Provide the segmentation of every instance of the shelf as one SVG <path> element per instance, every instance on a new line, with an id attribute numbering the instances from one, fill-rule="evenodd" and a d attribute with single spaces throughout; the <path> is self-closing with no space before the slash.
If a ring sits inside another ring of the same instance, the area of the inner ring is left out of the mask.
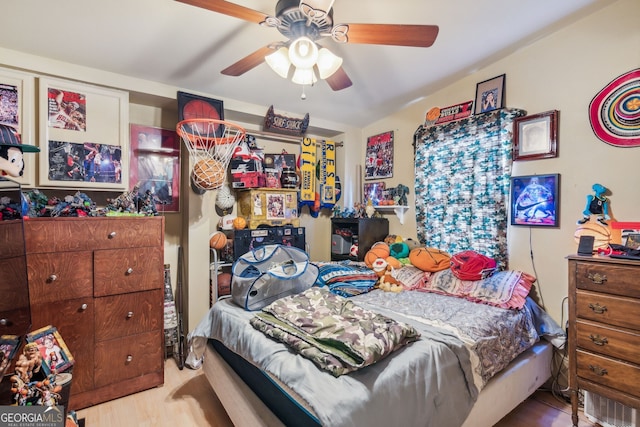
<path id="1" fill-rule="evenodd" d="M 398 218 L 400 223 L 400 224 L 404 224 L 404 217 L 406 212 L 409 208 L 409 206 L 397 205 L 377 205 L 379 206 L 374 206 L 376 210 L 381 211 L 386 211 L 393 210 L 393 211 Z"/>

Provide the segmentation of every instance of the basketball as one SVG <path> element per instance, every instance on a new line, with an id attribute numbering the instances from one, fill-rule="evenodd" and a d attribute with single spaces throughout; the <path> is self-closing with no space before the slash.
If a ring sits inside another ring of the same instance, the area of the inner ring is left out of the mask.
<path id="1" fill-rule="evenodd" d="M 377 242 L 372 245 L 372 246 L 370 250 L 372 252 L 379 258 L 383 258 L 383 259 L 387 258 L 390 254 L 390 248 L 388 244 L 384 242 Z"/>
<path id="2" fill-rule="evenodd" d="M 216 249 L 218 250 L 223 249 L 226 245 L 227 241 L 227 237 L 226 236 L 223 232 L 219 231 L 215 232 L 214 232 L 210 238 L 209 242 L 210 244 L 210 248 Z"/>
<path id="3" fill-rule="evenodd" d="M 202 159 L 196 162 L 193 168 L 192 177 L 195 185 L 205 190 L 210 190 L 218 188 L 224 183 L 226 171 L 221 162 L 211 158 L 205 158 L 207 159 Z"/>
<path id="4" fill-rule="evenodd" d="M 375 261 L 380 258 L 377 254 L 370 250 L 366 253 L 364 258 L 364 262 L 367 267 L 371 268 Z"/>
<path id="5" fill-rule="evenodd" d="M 595 222 L 585 222 L 587 223 L 578 225 L 574 234 L 574 239 L 577 245 L 579 243 L 580 237 L 585 235 L 594 237 L 594 250 L 602 248 L 606 248 L 609 244 L 611 240 L 611 232 L 609 228 L 599 223 Z"/>
<path id="6" fill-rule="evenodd" d="M 241 230 L 245 228 L 247 225 L 245 218 L 241 217 L 236 217 L 233 221 L 233 228 L 237 230 Z"/>

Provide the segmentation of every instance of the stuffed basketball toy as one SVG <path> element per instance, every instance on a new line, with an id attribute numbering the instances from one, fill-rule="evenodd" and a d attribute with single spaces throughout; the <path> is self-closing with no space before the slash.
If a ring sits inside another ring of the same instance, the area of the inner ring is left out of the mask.
<path id="1" fill-rule="evenodd" d="M 467 250 L 454 254 L 451 258 L 451 271 L 458 279 L 469 281 L 476 281 L 484 279 L 492 275 L 496 270 L 496 261 L 473 250 Z"/>
<path id="2" fill-rule="evenodd" d="M 424 271 L 433 272 L 444 270 L 450 267 L 450 254 L 435 248 L 430 248 L 420 247 L 410 251 L 409 255 L 409 259 L 412 265 Z"/>

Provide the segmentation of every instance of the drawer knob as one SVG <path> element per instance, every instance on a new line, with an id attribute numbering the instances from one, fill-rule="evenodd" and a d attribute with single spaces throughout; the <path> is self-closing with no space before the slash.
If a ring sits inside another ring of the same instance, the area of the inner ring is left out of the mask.
<path id="1" fill-rule="evenodd" d="M 47 282 L 50 283 L 51 283 L 57 280 L 57 275 L 53 274 L 52 274 L 48 277 Z"/>
<path id="2" fill-rule="evenodd" d="M 127 276 L 128 275 L 131 275 L 133 273 L 133 269 L 132 268 L 128 268 L 126 271 Z"/>
<path id="3" fill-rule="evenodd" d="M 89 306 L 85 303 L 83 304 L 82 304 L 80 308 L 82 312 L 83 311 L 86 310 L 88 307 Z"/>
<path id="4" fill-rule="evenodd" d="M 589 273 L 586 277 L 594 283 L 599 285 L 602 284 L 607 281 L 607 277 L 606 275 L 602 275 L 599 273 Z"/>
<path id="5" fill-rule="evenodd" d="M 602 314 L 606 312 L 607 311 L 607 307 L 605 306 L 603 306 L 598 303 L 592 304 L 594 303 L 590 303 L 589 306 L 589 307 L 594 313 L 598 314 Z"/>
<path id="6" fill-rule="evenodd" d="M 109 233 L 108 238 L 111 239 L 115 238 L 117 233 L 114 231 L 113 231 Z"/>
<path id="7" fill-rule="evenodd" d="M 3 318 L 1 319 L 0 320 L 0 326 L 7 326 L 11 324 L 9 323 L 11 323 L 9 319 Z"/>
<path id="8" fill-rule="evenodd" d="M 134 314 L 132 311 L 130 311 L 128 312 L 126 317 L 128 318 L 132 318 Z"/>
<path id="9" fill-rule="evenodd" d="M 602 346 L 608 344 L 608 340 L 605 336 L 603 339 L 599 334 L 596 334 L 595 336 L 592 334 L 590 334 L 590 338 L 595 345 Z"/>
<path id="10" fill-rule="evenodd" d="M 604 368 L 598 367 L 600 366 L 589 365 L 589 369 L 597 375 L 599 376 L 603 376 L 608 374 L 608 371 Z"/>
<path id="11" fill-rule="evenodd" d="M 133 360 L 133 356 L 132 355 L 128 355 L 126 358 L 126 362 L 129 363 Z"/>

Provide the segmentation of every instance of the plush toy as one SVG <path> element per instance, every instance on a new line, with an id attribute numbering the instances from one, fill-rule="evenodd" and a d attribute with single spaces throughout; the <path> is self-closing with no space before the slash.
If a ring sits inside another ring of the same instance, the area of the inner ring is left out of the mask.
<path id="1" fill-rule="evenodd" d="M 23 175 L 24 169 L 24 163 L 23 152 L 39 152 L 40 150 L 37 146 L 23 145 L 20 140 L 20 137 L 16 129 L 8 125 L 0 124 L 0 174 L 15 177 L 19 177 Z"/>
<path id="2" fill-rule="evenodd" d="M 585 208 L 583 212 L 583 218 L 577 221 L 577 224 L 583 224 L 589 221 L 591 214 L 597 215 L 597 221 L 605 226 L 609 225 L 604 221 L 611 219 L 609 212 L 609 200 L 606 196 L 607 188 L 597 183 L 592 186 L 594 194 L 587 196 L 587 200 Z"/>
<path id="3" fill-rule="evenodd" d="M 394 278 L 392 274 L 393 268 L 385 259 L 379 258 L 378 257 L 371 267 L 376 274 L 379 278 L 375 287 L 387 292 L 399 292 L 403 290 L 401 283 Z"/>

